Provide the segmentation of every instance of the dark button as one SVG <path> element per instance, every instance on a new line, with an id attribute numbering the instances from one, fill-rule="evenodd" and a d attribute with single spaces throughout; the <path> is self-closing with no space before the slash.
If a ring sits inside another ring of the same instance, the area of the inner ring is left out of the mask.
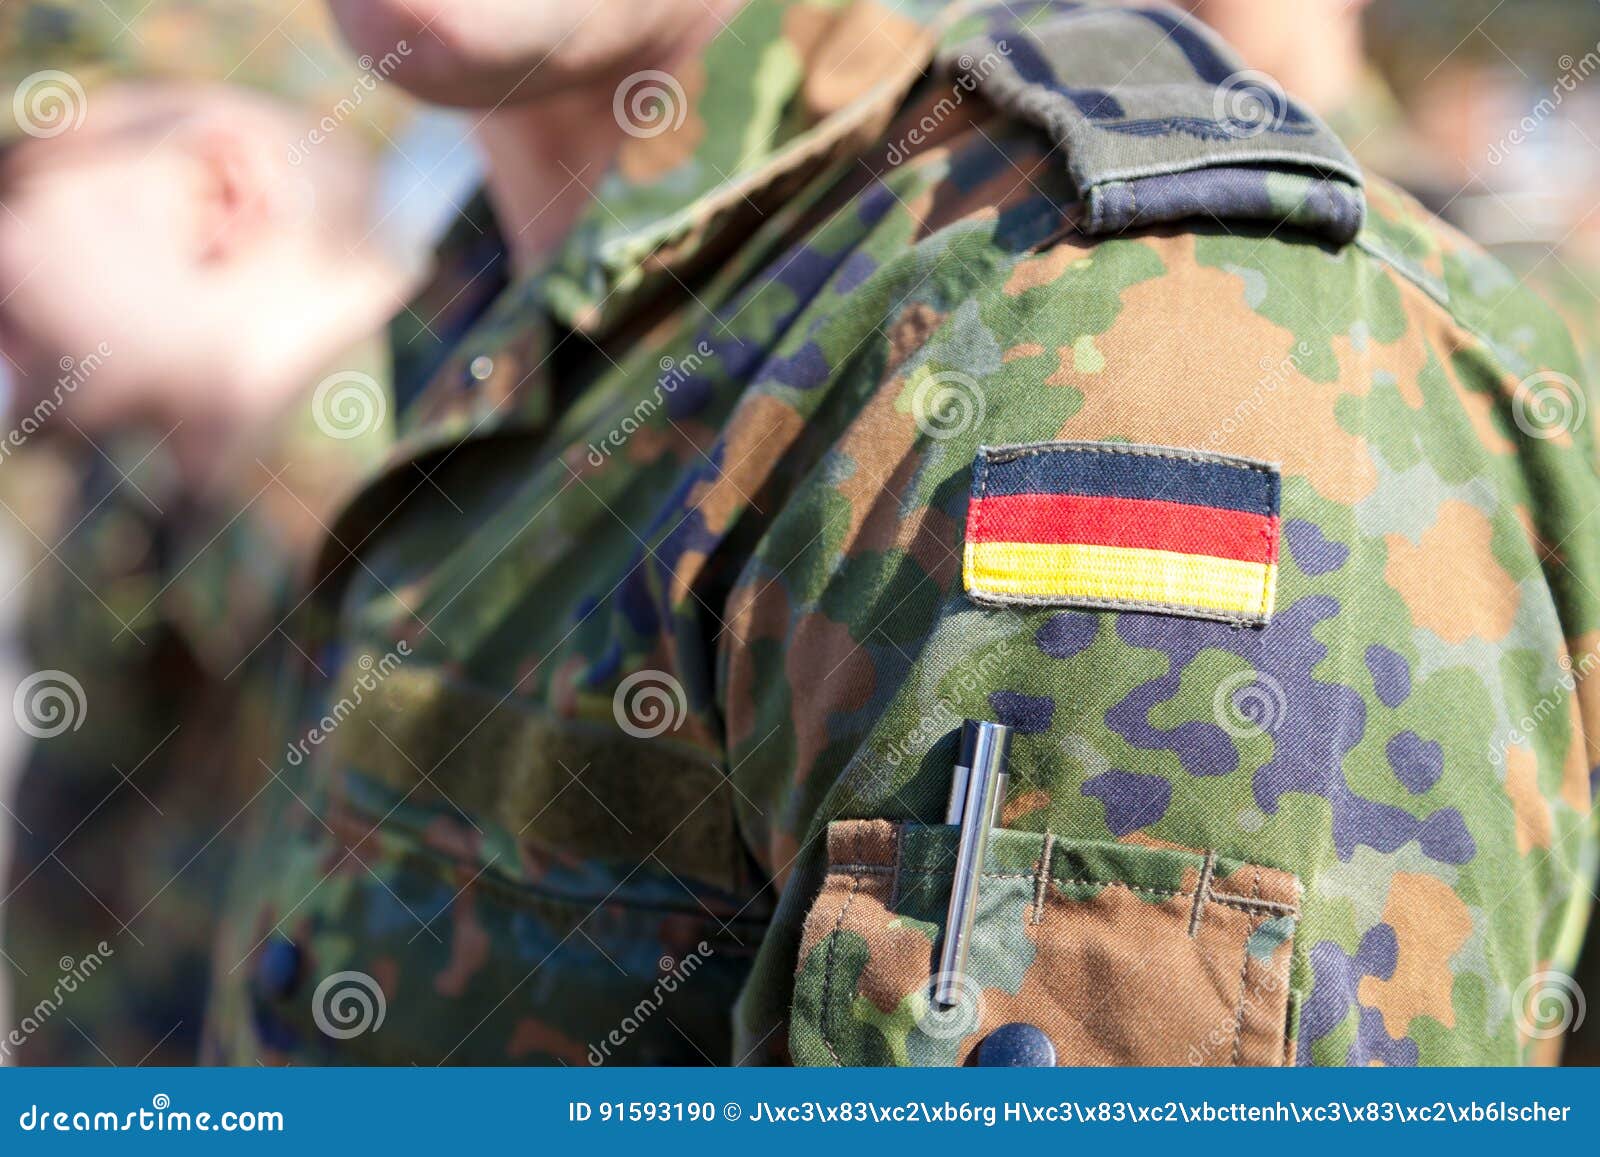
<path id="1" fill-rule="evenodd" d="M 986 1037 L 979 1047 L 977 1061 L 981 1067 L 1054 1067 L 1056 1063 L 1056 1052 L 1051 1040 L 1042 1030 L 1030 1024 L 1015 1022 L 998 1027 Z"/>
<path id="2" fill-rule="evenodd" d="M 255 971 L 256 988 L 261 996 L 268 999 L 279 1000 L 292 996 L 299 986 L 302 974 L 302 953 L 298 945 L 289 940 L 275 937 L 264 945 L 258 958 Z"/>

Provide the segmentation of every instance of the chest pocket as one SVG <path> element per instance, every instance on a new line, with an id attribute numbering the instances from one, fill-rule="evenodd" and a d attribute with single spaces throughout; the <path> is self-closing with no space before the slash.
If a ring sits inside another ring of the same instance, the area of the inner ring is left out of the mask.
<path id="1" fill-rule="evenodd" d="M 956 1004 L 940 1008 L 929 1000 L 955 857 L 957 828 L 843 820 L 829 827 L 829 875 L 804 927 L 791 1029 L 791 1051 L 799 1063 L 829 1065 L 955 1065 L 969 1062 L 975 1049 L 996 1027 L 1028 1022 L 1050 1037 L 1059 1065 L 1281 1065 L 1292 1059 L 1296 1001 L 1288 968 L 1299 909 L 1300 883 L 1289 873 L 1184 850 L 1066 840 L 1014 830 L 994 832 L 981 883 L 971 952 Z"/>
<path id="2" fill-rule="evenodd" d="M 280 1059 L 350 1063 L 696 1064 L 729 1062 L 730 1014 L 770 915 L 744 876 L 727 782 L 713 762 L 691 755 L 686 745 L 639 741 L 599 726 L 561 719 L 465 684 L 421 664 L 341 670 L 342 685 L 359 687 L 333 705 L 305 760 L 313 787 L 280 830 L 262 926 L 277 925 L 255 948 L 258 972 L 274 939 L 289 939 L 302 984 L 258 985 L 251 1010 L 257 1037 Z M 335 980 L 357 976 L 383 1008 L 382 1032 L 332 1033 L 324 1027 Z M 324 996 L 307 999 L 313 979 Z"/>
<path id="3" fill-rule="evenodd" d="M 413 670 L 408 664 L 389 673 L 330 738 L 333 767 L 346 774 L 339 788 L 358 809 L 384 818 L 398 797 L 451 817 L 469 817 L 488 834 L 497 830 L 518 846 L 524 882 L 549 884 L 568 875 L 562 864 L 579 865 L 604 880 L 591 899 L 633 900 L 649 902 L 653 878 L 665 872 L 731 897 L 749 887 L 735 831 L 730 785 L 701 749 L 660 739 L 638 740 L 599 724 L 556 718 L 506 697 L 464 685 L 433 669 Z M 666 893 L 694 908 L 693 899 L 674 884 Z M 516 858 L 501 857 L 502 870 L 516 873 Z M 571 890 L 584 890 L 575 878 Z"/>

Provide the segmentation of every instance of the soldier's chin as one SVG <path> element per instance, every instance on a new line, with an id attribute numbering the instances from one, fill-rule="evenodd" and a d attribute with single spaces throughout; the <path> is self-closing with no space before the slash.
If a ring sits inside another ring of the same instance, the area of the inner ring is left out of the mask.
<path id="1" fill-rule="evenodd" d="M 594 79 L 594 70 L 566 68 L 554 61 L 493 59 L 489 61 L 434 45 L 431 51 L 413 50 L 410 57 L 401 59 L 389 73 L 389 80 L 423 101 L 457 109 L 490 109 L 531 101 L 575 88 Z"/>
<path id="2" fill-rule="evenodd" d="M 491 0 L 330 0 L 330 7 L 350 50 L 359 57 L 361 66 L 429 103 L 462 108 L 486 108 L 534 99 L 582 81 L 592 68 L 576 59 L 571 13 L 507 12 Z"/>
<path id="3" fill-rule="evenodd" d="M 633 7 L 614 0 L 596 7 L 567 0 L 328 0 L 347 45 L 369 69 L 431 104 L 484 109 L 536 100 L 623 76 L 667 58 L 699 29 L 716 29 L 715 11 L 702 0 L 656 0 Z M 720 0 L 723 11 L 738 7 L 732 0 Z"/>

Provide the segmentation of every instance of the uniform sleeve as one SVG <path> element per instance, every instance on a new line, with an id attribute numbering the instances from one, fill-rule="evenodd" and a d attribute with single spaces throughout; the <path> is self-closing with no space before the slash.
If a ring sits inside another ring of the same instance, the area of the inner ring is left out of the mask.
<path id="1" fill-rule="evenodd" d="M 720 684 L 743 832 L 781 897 L 740 1006 L 737 1048 L 809 1064 L 961 1064 L 997 1027 L 1021 1020 L 1046 1035 L 1062 1064 L 1514 1063 L 1532 1056 L 1525 986 L 1557 953 L 1592 850 L 1590 751 L 1573 669 L 1596 618 L 1595 475 L 1574 431 L 1525 430 L 1502 348 L 1359 245 L 1334 252 L 1285 237 L 1174 234 L 1046 245 L 959 297 L 899 303 L 881 327 L 872 380 L 829 384 L 860 404 L 799 477 L 730 593 Z M 929 1003 L 954 858 L 955 829 L 941 823 L 962 719 L 996 720 L 1014 729 L 1009 795 L 984 868 L 973 946 L 957 1006 Z"/>

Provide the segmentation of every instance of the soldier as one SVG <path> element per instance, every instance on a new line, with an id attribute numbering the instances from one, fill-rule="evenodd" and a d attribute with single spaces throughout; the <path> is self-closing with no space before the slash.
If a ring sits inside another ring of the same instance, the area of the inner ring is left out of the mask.
<path id="1" fill-rule="evenodd" d="M 1561 324 L 1478 250 L 1356 164 L 1314 115 L 1257 84 L 1209 30 L 1166 6 L 749 1 L 706 21 L 699 3 L 658 3 L 636 41 L 614 8 L 458 0 L 335 3 L 357 52 L 436 23 L 438 49 L 395 78 L 433 99 L 483 107 L 501 262 L 453 260 L 434 300 L 504 275 L 507 283 L 444 350 L 412 335 L 398 450 L 334 523 L 298 636 L 300 724 L 271 761 L 292 788 L 262 797 L 218 949 L 209 1056 L 230 1062 L 898 1063 L 1511 1064 L 1533 1058 L 1589 897 L 1600 565 L 1592 518 L 1599 497 Z M 931 1001 L 957 848 L 945 811 L 963 718 L 1011 728 L 1010 781 L 982 873 L 970 950 L 950 1004 Z"/>
<path id="2" fill-rule="evenodd" d="M 11 598 L 23 601 L 28 660 L 13 706 L 17 724 L 35 743 L 10 809 L 16 852 L 0 885 L 1 969 L 15 996 L 0 1030 L 0 1059 L 29 1063 L 120 1064 L 193 1061 L 197 1047 L 228 825 L 263 773 L 228 757 L 238 741 L 267 727 L 254 667 L 283 644 L 273 629 L 311 533 L 383 432 L 343 427 L 332 403 L 315 410 L 308 389 L 331 369 L 381 371 L 381 353 L 354 351 L 406 291 L 405 277 L 370 236 L 369 169 L 358 150 L 331 140 L 294 165 L 290 153 L 307 120 L 267 97 L 225 88 L 151 82 L 88 89 L 82 123 L 52 135 L 18 137 L 0 170 L 0 348 L 16 371 L 12 415 L 0 468 L 5 508 L 37 559 Z M 344 376 L 325 394 L 364 387 L 378 401 L 376 378 Z"/>

